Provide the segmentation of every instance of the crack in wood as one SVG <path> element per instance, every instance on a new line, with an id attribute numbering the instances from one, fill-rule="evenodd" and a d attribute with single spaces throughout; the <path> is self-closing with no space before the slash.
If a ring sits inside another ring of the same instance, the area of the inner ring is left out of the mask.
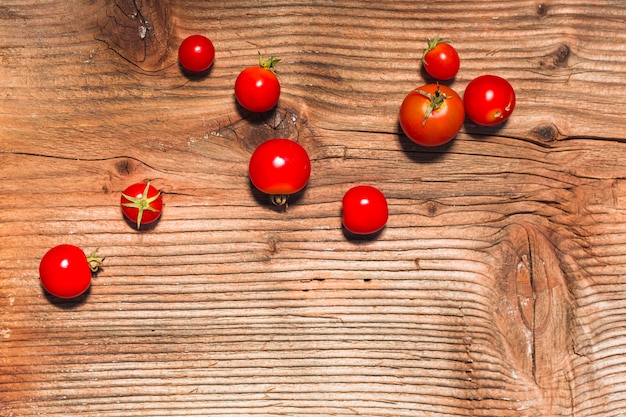
<path id="1" fill-rule="evenodd" d="M 504 230 L 505 235 L 500 244 L 498 256 L 503 266 L 497 288 L 499 306 L 496 310 L 495 322 L 516 373 L 528 376 L 529 389 L 542 393 L 542 401 L 551 413 L 568 409 L 573 413 L 573 399 L 568 381 L 564 376 L 572 373 L 574 356 L 572 350 L 571 331 L 573 302 L 565 272 L 560 265 L 559 252 L 553 242 L 554 236 L 550 236 L 543 232 L 540 226 L 528 222 L 509 225 Z M 569 395 L 562 394 L 570 391 Z"/>
<path id="2" fill-rule="evenodd" d="M 108 47 L 128 62 L 146 71 L 155 71 L 163 69 L 165 60 L 169 47 L 171 20 L 169 9 L 169 0 L 118 0 L 106 7 L 105 16 L 99 19 L 98 25 L 100 33 L 95 38 L 106 43 Z"/>

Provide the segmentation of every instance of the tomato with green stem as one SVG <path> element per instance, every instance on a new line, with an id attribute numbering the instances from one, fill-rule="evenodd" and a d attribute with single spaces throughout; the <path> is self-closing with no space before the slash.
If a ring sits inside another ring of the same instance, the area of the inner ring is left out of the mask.
<path id="1" fill-rule="evenodd" d="M 288 196 L 302 190 L 307 184 L 310 176 L 311 168 L 310 159 L 305 149 L 295 141 L 283 138 L 274 138 L 264 142 L 255 149 L 249 161 L 249 177 L 253 185 L 262 192 L 270 195 L 270 200 L 273 204 L 281 206 L 286 204 Z"/>
<path id="2" fill-rule="evenodd" d="M 488 126 L 493 126 L 501 123 L 508 119 L 514 110 L 516 102 L 516 97 L 515 92 L 511 84 L 504 78 L 494 75 L 487 74 L 478 77 L 472 80 L 467 86 L 464 93 L 463 100 L 466 114 L 470 120 L 479 125 Z"/>
<path id="3" fill-rule="evenodd" d="M 39 269 L 40 282 L 45 290 L 50 294 L 60 298 L 74 298 L 80 296 L 90 287 L 92 276 L 99 268 L 102 264 L 103 258 L 96 256 L 96 251 L 93 251 L 87 258 L 83 250 L 74 245 L 62 244 L 52 248 L 45 253 L 40 262 Z"/>
<path id="4" fill-rule="evenodd" d="M 465 115 L 463 103 L 458 93 L 449 87 L 437 84 L 427 84 L 411 91 L 402 102 L 399 114 L 399 121 L 403 131 L 409 139 L 423 146 L 437 146 L 447 143 L 457 135 L 463 124 Z"/>
<path id="5" fill-rule="evenodd" d="M 360 185 L 349 189 L 344 195 L 342 202 L 342 221 L 345 229 L 354 234 L 364 235 L 378 232 L 386 225 L 388 218 L 388 207 L 385 195 L 378 189 L 372 186 L 366 185 Z"/>
<path id="6" fill-rule="evenodd" d="M 126 218 L 135 223 L 138 230 L 143 225 L 149 224 L 158 220 L 161 216 L 163 204 L 161 192 L 154 187 L 149 183 L 136 183 L 131 185 L 124 190 L 121 196 L 120 203 L 122 212 Z"/>
<path id="7" fill-rule="evenodd" d="M 422 63 L 425 70 L 433 77 L 438 80 L 449 80 L 455 77 L 460 67 L 460 58 L 456 49 L 452 46 L 448 40 L 441 39 L 437 34 L 434 39 L 427 39 L 428 45 L 422 55 Z"/>
<path id="8" fill-rule="evenodd" d="M 259 53 L 259 65 L 245 68 L 238 76 L 235 82 L 234 90 L 236 99 L 242 107 L 253 112 L 265 112 L 275 107 L 279 99 L 281 90 L 280 83 L 275 73 L 275 66 L 281 60 L 274 57 L 264 60 Z"/>

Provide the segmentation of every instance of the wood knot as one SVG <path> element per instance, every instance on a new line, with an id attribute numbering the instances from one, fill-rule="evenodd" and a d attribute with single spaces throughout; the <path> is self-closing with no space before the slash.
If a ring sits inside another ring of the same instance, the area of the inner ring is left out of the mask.
<path id="1" fill-rule="evenodd" d="M 550 142 L 556 140 L 558 137 L 558 129 L 554 126 L 550 124 L 538 126 L 532 129 L 530 133 L 531 133 L 532 137 L 538 140 L 545 142 Z"/>
<path id="2" fill-rule="evenodd" d="M 541 60 L 540 59 L 539 66 L 552 69 L 560 68 L 564 68 L 568 66 L 569 59 L 571 55 L 571 50 L 568 44 L 560 44 L 554 52 L 550 53 Z"/>
<path id="3" fill-rule="evenodd" d="M 164 59 L 168 49 L 169 34 L 171 25 L 169 11 L 169 0 L 156 0 L 149 2 L 139 2 L 132 0 L 116 0 L 109 3 L 109 7 L 105 8 L 106 14 L 97 22 L 101 33 L 96 37 L 105 43 L 121 57 L 140 68 L 147 71 L 154 71 L 162 68 Z"/>
<path id="4" fill-rule="evenodd" d="M 557 49 L 554 55 L 554 67 L 567 67 L 569 57 L 571 53 L 570 47 L 566 44 L 561 44 Z"/>
<path id="5" fill-rule="evenodd" d="M 116 162 L 114 166 L 117 173 L 122 176 L 126 176 L 130 175 L 134 170 L 135 172 L 135 165 L 132 160 L 127 159 L 123 159 L 117 162 Z"/>
<path id="6" fill-rule="evenodd" d="M 248 158 L 260 144 L 270 139 L 277 138 L 291 139 L 301 144 L 308 150 L 315 148 L 307 146 L 304 142 L 311 140 L 314 136 L 308 126 L 306 117 L 295 109 L 280 106 L 264 113 L 239 114 L 242 117 L 233 121 L 232 114 L 223 120 L 217 120 L 218 128 L 210 133 L 210 136 L 220 137 L 232 143 L 237 143 L 241 149 L 245 150 Z"/>
<path id="7" fill-rule="evenodd" d="M 432 201 L 430 201 L 425 204 L 427 214 L 432 217 L 436 215 L 438 210 L 438 204 Z"/>
<path id="8" fill-rule="evenodd" d="M 274 234 L 273 234 L 268 237 L 267 243 L 268 249 L 268 250 L 271 255 L 273 255 L 279 252 L 279 250 L 278 246 L 280 242 L 280 237 Z"/>
<path id="9" fill-rule="evenodd" d="M 546 4 L 541 3 L 539 4 L 538 4 L 536 8 L 536 12 L 538 16 L 543 17 L 547 15 L 548 8 Z"/>

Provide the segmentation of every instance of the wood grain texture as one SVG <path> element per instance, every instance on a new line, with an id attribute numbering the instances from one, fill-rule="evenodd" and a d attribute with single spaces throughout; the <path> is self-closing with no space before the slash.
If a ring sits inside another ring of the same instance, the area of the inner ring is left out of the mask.
<path id="1" fill-rule="evenodd" d="M 626 415 L 626 222 L 626 3 L 614 0 L 369 2 L 352 0 L 234 1 L 151 0 L 7 0 L 0 9 L 0 416 L 384 416 L 617 417 Z M 418 63 L 427 37 L 438 34 L 453 40 L 463 60 L 460 73 L 450 85 L 461 93 L 473 77 L 489 72 L 508 78 L 517 90 L 518 106 L 508 123 L 496 129 L 467 123 L 451 145 L 422 149 L 401 134 L 396 115 L 404 95 L 427 80 Z M 286 137 L 300 142 L 311 155 L 313 176 L 307 188 L 292 199 L 287 210 L 277 210 L 249 184 L 246 165 L 255 146 L 272 137 Z M 38 280 L 38 263 L 47 248 L 67 242 L 107 257 L 87 296 L 64 302 L 44 294 Z M 341 231 L 340 201 L 347 188 L 362 183 L 375 185 L 387 195 L 391 214 L 386 229 L 373 239 L 357 239 Z M 276 110 L 258 116 L 239 109 L 233 96 L 234 79 L 245 66 L 256 64 L 257 53 L 278 56 L 282 95 Z M 120 216 L 119 194 L 131 182 L 149 180 L 164 192 L 165 206 L 162 219 L 151 229 L 138 233 Z M 176 54 L 179 41 L 193 33 L 207 34 L 217 47 L 216 62 L 202 78 L 181 73 Z"/>

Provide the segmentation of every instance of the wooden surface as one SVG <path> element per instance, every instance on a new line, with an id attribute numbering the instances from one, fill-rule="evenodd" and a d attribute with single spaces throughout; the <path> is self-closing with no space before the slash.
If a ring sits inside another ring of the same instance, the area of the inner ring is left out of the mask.
<path id="1" fill-rule="evenodd" d="M 0 6 L 0 416 L 533 416 L 626 416 L 626 7 L 623 0 L 393 1 L 4 0 Z M 481 128 L 468 122 L 451 145 L 428 150 L 414 145 L 399 132 L 397 113 L 404 94 L 427 81 L 418 64 L 426 38 L 439 34 L 454 41 L 463 63 L 451 86 L 461 93 L 471 79 L 486 72 L 506 77 L 516 88 L 518 105 L 509 123 L 499 128 Z M 308 187 L 281 213 L 248 183 L 247 163 L 254 146 L 273 136 L 298 140 L 312 156 L 312 177 Z M 87 296 L 72 303 L 46 297 L 39 284 L 38 263 L 47 248 L 67 242 L 107 257 Z M 353 239 L 341 230 L 340 202 L 345 190 L 356 184 L 373 184 L 386 193 L 391 211 L 388 225 L 376 239 Z M 278 56 L 282 95 L 276 111 L 258 116 L 237 109 L 232 92 L 238 71 L 256 62 L 258 53 Z M 139 233 L 120 215 L 119 194 L 131 182 L 149 180 L 164 192 L 165 208 L 160 223 Z M 218 51 L 214 66 L 206 77 L 188 77 L 178 69 L 176 51 L 181 39 L 197 32 L 211 37 Z"/>

